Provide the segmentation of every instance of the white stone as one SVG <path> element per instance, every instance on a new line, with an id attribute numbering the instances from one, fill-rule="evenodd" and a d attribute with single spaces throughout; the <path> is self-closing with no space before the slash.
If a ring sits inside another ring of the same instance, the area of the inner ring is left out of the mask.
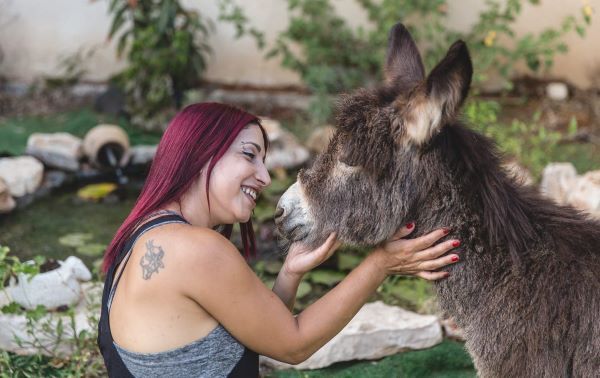
<path id="1" fill-rule="evenodd" d="M 577 178 L 577 173 L 575 167 L 570 163 L 551 163 L 545 167 L 542 176 L 540 187 L 540 192 L 554 201 L 559 204 L 566 204 L 566 199 L 568 191 L 573 187 Z"/>
<path id="2" fill-rule="evenodd" d="M 81 298 L 81 287 L 80 282 L 91 280 L 91 273 L 82 261 L 78 258 L 74 256 L 70 256 L 63 262 L 59 262 L 60 266 L 59 268 L 30 277 L 23 274 L 18 275 L 18 282 L 12 281 L 7 289 L 7 291 L 13 301 L 27 309 L 35 309 L 38 305 L 42 305 L 49 309 L 55 309 L 61 306 L 70 306 L 79 302 Z"/>
<path id="3" fill-rule="evenodd" d="M 13 197 L 20 197 L 26 194 L 34 192 L 42 183 L 44 168 L 43 164 L 35 158 L 30 156 L 19 156 L 21 157 L 0 158 L 0 176 L 5 182 L 8 187 L 10 192 Z"/>
<path id="4" fill-rule="evenodd" d="M 153 159 L 156 153 L 157 149 L 157 145 L 139 145 L 131 147 L 130 151 L 131 158 L 130 159 L 130 163 L 135 164 L 146 164 L 150 163 Z"/>
<path id="5" fill-rule="evenodd" d="M 404 350 L 429 348 L 441 342 L 443 337 L 440 324 L 436 316 L 416 314 L 398 307 L 387 305 L 381 302 L 374 302 L 365 305 L 343 330 L 307 360 L 297 365 L 291 365 L 280 362 L 267 357 L 261 357 L 261 364 L 278 369 L 315 369 L 325 367 L 337 362 L 354 360 L 377 359 L 400 352 Z"/>
<path id="6" fill-rule="evenodd" d="M 79 160 L 82 156 L 82 139 L 65 132 L 60 132 L 51 134 L 35 133 L 31 134 L 28 139 L 26 152 L 36 157 L 49 166 L 71 171 L 77 171 L 79 168 Z"/>
<path id="7" fill-rule="evenodd" d="M 506 170 L 507 170 L 510 175 L 512 175 L 515 180 L 522 185 L 529 186 L 533 184 L 534 182 L 533 178 L 529 171 L 524 167 L 520 165 L 517 161 L 510 161 L 503 165 Z"/>
<path id="8" fill-rule="evenodd" d="M 314 130 L 309 137 L 306 143 L 307 148 L 314 153 L 318 154 L 324 151 L 327 146 L 328 146 L 330 141 L 334 134 L 336 129 L 333 126 L 327 125 L 326 126 L 320 127 Z"/>
<path id="9" fill-rule="evenodd" d="M 74 309 L 74 330 L 71 326 L 71 319 L 62 313 L 50 312 L 34 323 L 34 329 L 28 328 L 26 316 L 22 314 L 6 314 L 0 313 L 0 350 L 4 350 L 19 354 L 41 354 L 49 355 L 48 351 L 54 350 L 57 355 L 68 355 L 72 350 L 74 344 L 69 342 L 73 337 L 73 331 L 79 334 L 84 330 L 93 334 L 97 326 L 98 312 L 102 291 L 102 283 L 83 283 L 82 288 L 84 300 L 79 301 Z M 10 298 L 0 293 L 0 307 L 10 303 Z M 54 332 L 45 332 L 40 328 L 47 323 Z M 58 321 L 62 320 L 63 334 L 58 334 Z M 17 338 L 21 341 L 21 345 L 17 342 Z"/>
<path id="10" fill-rule="evenodd" d="M 268 170 L 272 170 L 278 168 L 288 169 L 297 167 L 303 164 L 309 159 L 309 151 L 299 143 L 295 136 L 288 131 L 282 128 L 279 122 L 275 120 L 267 118 L 261 118 L 261 123 L 267 134 L 269 141 L 269 148 L 266 159 L 265 164 Z"/>
<path id="11" fill-rule="evenodd" d="M 572 188 L 567 194 L 566 199 L 566 203 L 580 210 L 587 212 L 596 218 L 600 218 L 600 170 L 588 172 L 577 179 Z"/>
<path id="12" fill-rule="evenodd" d="M 464 332 L 461 328 L 460 329 L 454 320 L 450 318 L 442 320 L 441 319 L 441 323 L 445 333 L 446 337 L 462 341 L 466 341 L 465 337 Z"/>
<path id="13" fill-rule="evenodd" d="M 565 101 L 568 97 L 568 88 L 566 84 L 561 82 L 551 82 L 546 87 L 546 95 L 551 99 L 557 101 Z"/>
<path id="14" fill-rule="evenodd" d="M 6 213 L 11 211 L 15 208 L 16 204 L 10 193 L 9 189 L 4 180 L 0 177 L 0 213 Z"/>

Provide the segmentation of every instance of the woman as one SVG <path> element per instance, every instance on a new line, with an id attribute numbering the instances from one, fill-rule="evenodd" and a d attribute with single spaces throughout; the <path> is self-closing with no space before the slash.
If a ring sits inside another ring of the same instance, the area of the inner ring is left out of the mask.
<path id="1" fill-rule="evenodd" d="M 338 244 L 333 233 L 317 250 L 309 250 L 301 244 L 292 245 L 272 290 L 268 290 L 253 272 L 228 238 L 233 224 L 239 222 L 246 256 L 255 252 L 254 239 L 250 218 L 260 192 L 272 182 L 264 164 L 269 141 L 257 117 L 228 105 L 209 103 L 191 105 L 181 111 L 172 121 L 162 138 L 145 185 L 133 209 L 118 231 L 105 255 L 104 270 L 107 274 L 103 298 L 98 341 L 110 376 L 163 377 L 211 377 L 232 376 L 249 377 L 258 375 L 258 353 L 293 364 L 303 361 L 320 348 L 345 326 L 389 274 L 410 274 L 433 280 L 445 277 L 447 273 L 434 271 L 458 259 L 456 254 L 440 257 L 459 244 L 455 239 L 430 247 L 448 230 L 438 230 L 416 239 L 404 240 L 414 227 L 412 223 L 405 226 L 386 244 L 376 249 L 336 287 L 297 316 L 292 314 L 297 288 L 304 274 L 331 256 Z M 214 231 L 219 226 L 223 234 Z"/>

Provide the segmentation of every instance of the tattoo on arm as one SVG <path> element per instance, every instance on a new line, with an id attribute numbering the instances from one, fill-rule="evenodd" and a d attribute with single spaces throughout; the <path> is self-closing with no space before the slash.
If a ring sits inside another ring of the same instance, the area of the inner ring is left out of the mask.
<path id="1" fill-rule="evenodd" d="M 164 255 L 164 251 L 161 246 L 155 246 L 152 239 L 146 242 L 147 253 L 140 259 L 140 265 L 143 271 L 143 277 L 145 280 L 149 280 L 153 273 L 158 273 L 159 268 L 164 268 L 163 259 Z"/>

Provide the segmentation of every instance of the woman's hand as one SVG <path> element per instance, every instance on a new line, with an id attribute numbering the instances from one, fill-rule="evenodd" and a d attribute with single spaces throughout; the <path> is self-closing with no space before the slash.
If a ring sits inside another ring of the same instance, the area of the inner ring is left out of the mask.
<path id="1" fill-rule="evenodd" d="M 294 276 L 302 276 L 329 258 L 335 251 L 341 243 L 337 241 L 335 233 L 331 233 L 325 242 L 317 248 L 313 250 L 309 249 L 305 244 L 299 243 L 294 243 L 291 245 L 282 269 L 286 274 Z"/>
<path id="2" fill-rule="evenodd" d="M 432 281 L 447 277 L 450 273 L 442 271 L 434 271 L 449 264 L 457 262 L 459 258 L 457 254 L 451 254 L 440 257 L 450 250 L 459 246 L 461 241 L 455 239 L 451 239 L 443 242 L 432 247 L 435 242 L 448 234 L 449 230 L 445 228 L 434 231 L 430 233 L 414 239 L 402 239 L 414 230 L 414 223 L 410 223 L 400 229 L 380 247 L 376 249 L 371 253 L 370 257 L 376 258 L 381 269 L 385 271 L 387 275 L 413 275 Z"/>

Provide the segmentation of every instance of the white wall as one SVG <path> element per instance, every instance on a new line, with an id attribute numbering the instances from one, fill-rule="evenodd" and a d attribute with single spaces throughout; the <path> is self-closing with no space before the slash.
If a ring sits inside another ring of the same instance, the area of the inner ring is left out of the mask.
<path id="1" fill-rule="evenodd" d="M 124 61 L 116 57 L 113 42 L 107 41 L 106 36 L 110 23 L 110 17 L 107 13 L 108 0 L 0 0 L 0 47 L 4 53 L 4 59 L 0 64 L 0 72 L 14 81 L 29 82 L 40 76 L 58 74 L 58 63 L 61 57 L 73 54 L 79 49 L 97 46 L 96 54 L 86 65 L 88 72 L 86 79 L 92 81 L 101 81 L 124 67 Z M 277 59 L 266 60 L 250 38 L 235 40 L 233 27 L 216 21 L 216 29 L 209 42 L 213 49 L 206 76 L 208 80 L 230 83 L 242 83 L 269 86 L 295 84 L 300 83 L 296 74 L 281 68 Z M 592 76 L 599 80 L 600 72 L 600 0 L 590 0 L 589 4 L 595 9 L 593 23 L 584 40 L 573 34 L 566 39 L 570 49 L 568 54 L 557 57 L 551 75 L 564 78 L 581 87 L 588 87 Z M 522 15 L 516 23 L 517 34 L 539 31 L 546 27 L 558 24 L 566 14 L 580 14 L 583 2 L 579 0 L 542 0 L 542 6 L 525 5 Z M 238 0 L 238 4 L 243 4 L 247 15 L 258 28 L 266 31 L 267 42 L 272 42 L 278 33 L 287 26 L 287 2 L 283 0 Z M 449 25 L 454 28 L 465 29 L 475 21 L 479 10 L 483 8 L 484 0 L 449 0 Z M 334 5 L 339 12 L 348 18 L 351 24 L 366 24 L 366 19 L 359 6 L 352 0 L 333 0 Z M 189 7 L 195 8 L 215 21 L 218 12 L 216 3 L 211 0 L 188 0 L 183 3 Z"/>

